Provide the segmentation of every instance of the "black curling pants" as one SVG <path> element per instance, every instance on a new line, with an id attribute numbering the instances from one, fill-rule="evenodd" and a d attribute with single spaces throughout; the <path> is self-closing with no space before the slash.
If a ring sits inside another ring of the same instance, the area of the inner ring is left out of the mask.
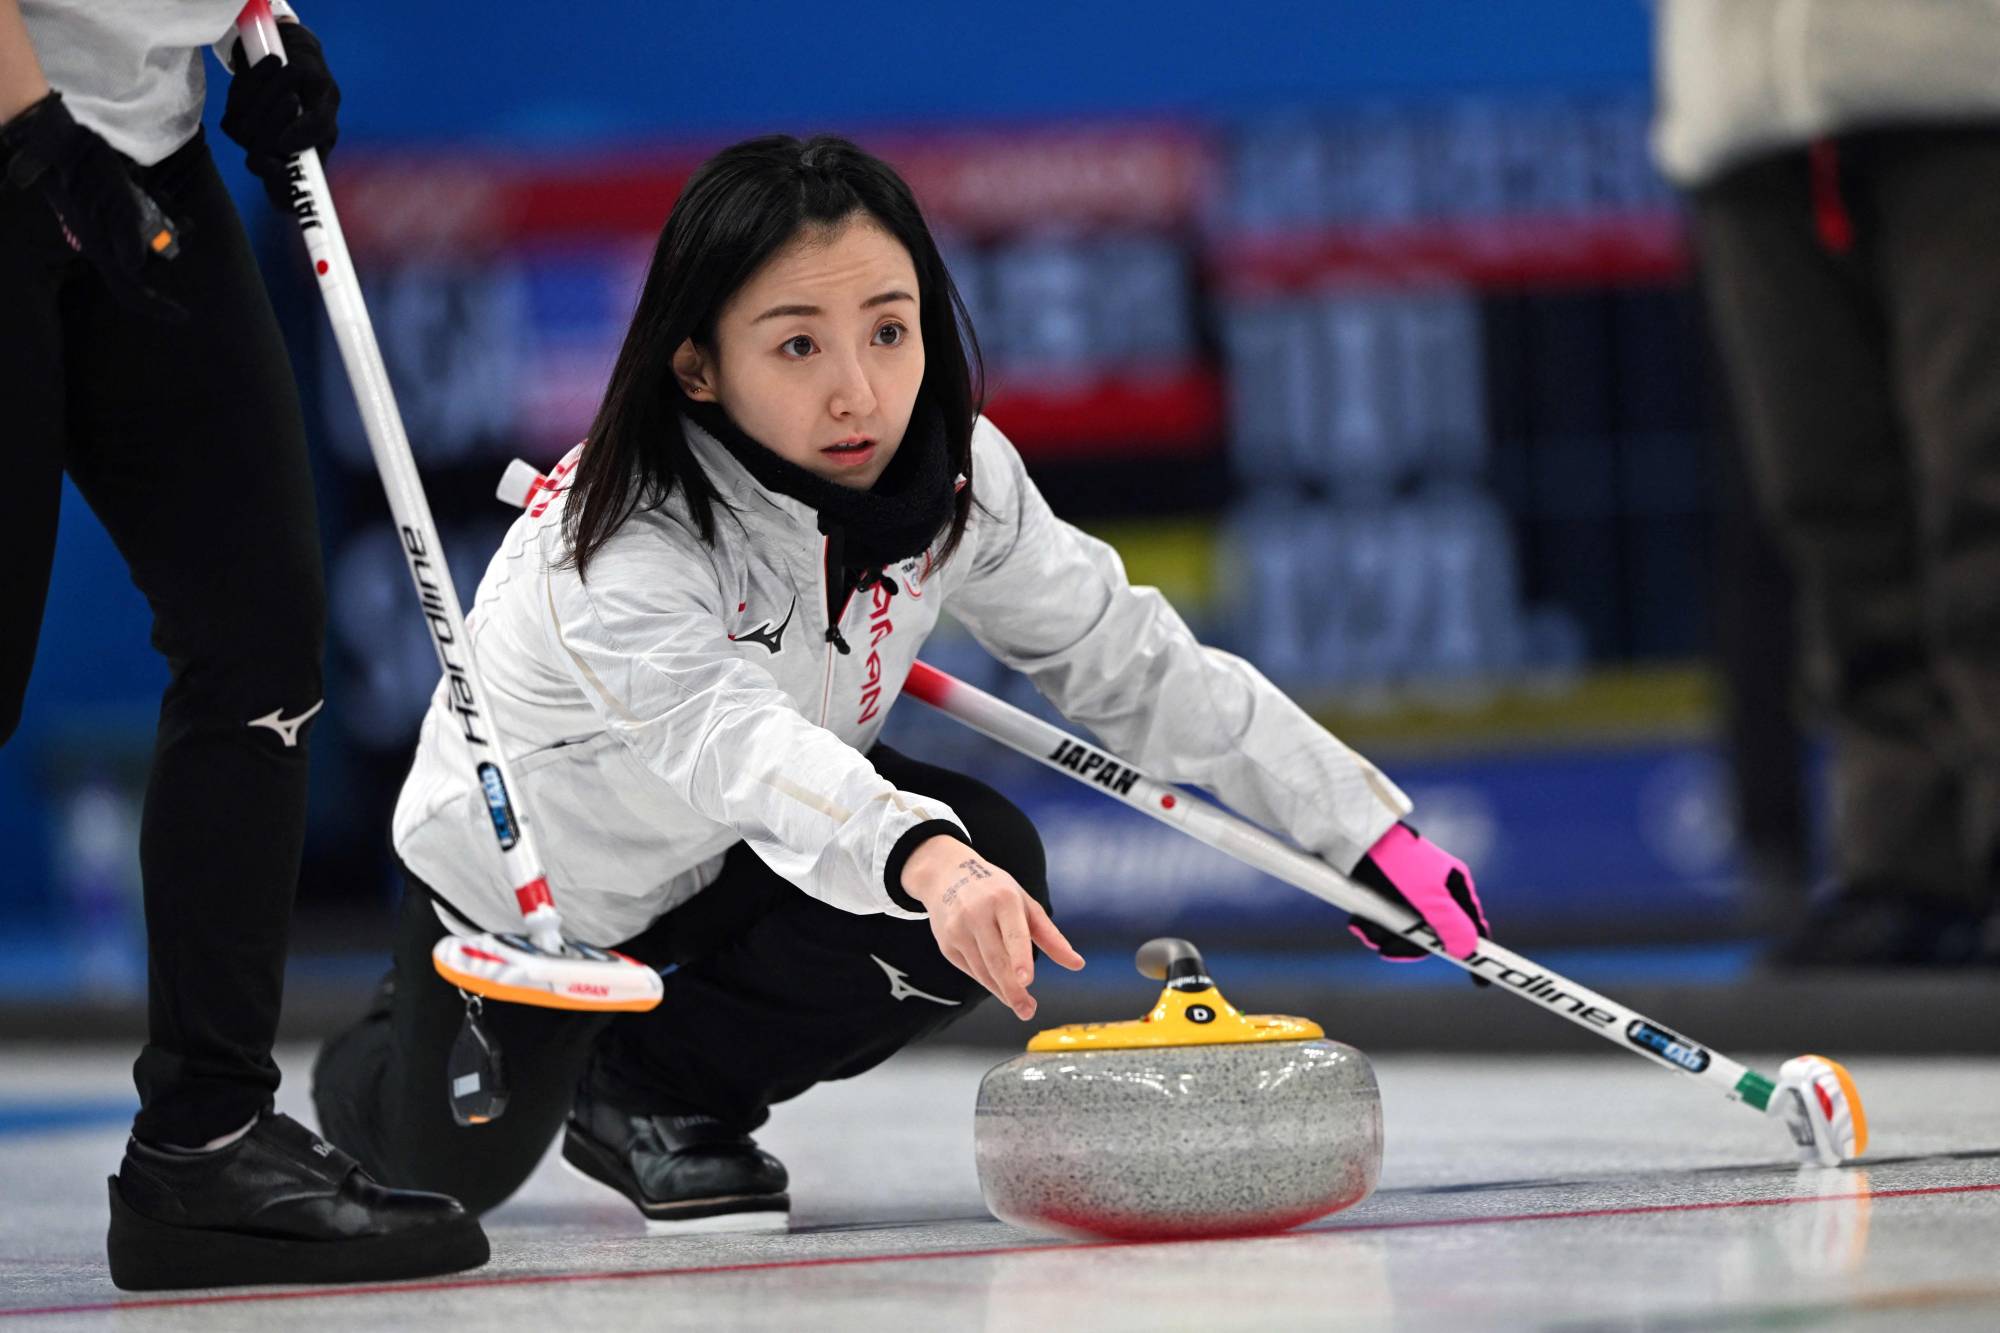
<path id="1" fill-rule="evenodd" d="M 1696 230 L 1710 303 L 1762 503 L 1797 579 L 1812 650 L 1814 694 L 1831 719 L 1834 874 L 1845 891 L 1901 895 L 1983 914 L 2000 879 L 2000 373 L 2000 123 L 1879 131 L 1757 159 L 1733 170 L 1695 195 Z"/>
<path id="2" fill-rule="evenodd" d="M 306 814 L 306 716 L 320 704 L 324 592 L 310 474 L 292 369 L 246 236 L 200 136 L 141 176 L 183 231 L 180 257 L 150 266 L 149 282 L 190 311 L 187 324 L 168 324 L 125 309 L 67 242 L 41 196 L 0 185 L 0 447 L 8 494 L 0 551 L 0 744 L 17 731 L 46 599 L 65 471 L 110 533 L 152 611 L 152 642 L 170 664 L 143 811 L 140 850 L 149 951 L 149 1037 L 134 1070 L 142 1104 L 134 1132 L 150 1141 L 192 1146 L 243 1124 L 270 1102 L 280 1077 L 271 1056 Z"/>
<path id="3" fill-rule="evenodd" d="M 412 876 L 402 909 L 389 1002 L 327 1044 L 315 1069 L 315 1097 L 328 1135 L 388 1184 L 442 1191 L 483 1212 L 508 1198 L 535 1168 L 567 1115 L 574 1087 L 585 1076 L 612 1106 L 655 1114 L 708 1114 L 748 1131 L 765 1122 L 769 1107 L 826 1080 L 854 1076 L 968 1011 L 986 992 L 939 954 L 928 921 L 849 913 L 815 900 L 770 870 L 742 843 L 729 853 L 719 879 L 619 950 L 656 966 L 679 965 L 664 978 L 664 1000 L 649 1013 L 608 1016 L 498 1003 L 484 1005 L 484 1023 L 502 1049 L 511 1096 L 503 1117 L 463 1128 L 450 1115 L 447 1058 L 463 1018 L 464 1001 L 432 968 L 430 949 L 443 932 L 427 889 Z M 1039 836 L 1021 810 L 983 782 L 876 747 L 869 760 L 895 786 L 945 801 L 964 819 L 972 845 L 1047 906 L 1046 870 Z"/>

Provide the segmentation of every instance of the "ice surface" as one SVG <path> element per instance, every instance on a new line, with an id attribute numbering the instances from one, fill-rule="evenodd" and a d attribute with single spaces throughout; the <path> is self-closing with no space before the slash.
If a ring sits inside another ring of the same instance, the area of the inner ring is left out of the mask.
<path id="1" fill-rule="evenodd" d="M 969 1329 L 973 1330 L 1635 1327 L 2000 1328 L 2000 1060 L 1851 1060 L 1875 1135 L 1865 1169 L 1799 1169 L 1780 1125 L 1633 1058 L 1379 1058 L 1387 1144 L 1382 1188 L 1361 1206 L 1284 1237 L 1174 1244 L 1077 1247 L 1012 1230 L 984 1214 L 972 1162 L 971 1106 L 980 1076 L 999 1054 L 916 1050 L 851 1083 L 827 1085 L 779 1111 L 762 1140 L 792 1167 L 797 1229 L 792 1235 L 649 1238 L 625 1202 L 545 1163 L 519 1197 L 489 1216 L 493 1263 L 454 1280 L 365 1293 L 258 1291 L 224 1303 L 118 1294 L 103 1268 L 104 1180 L 120 1155 L 130 1050 L 0 1048 L 0 1314 L 60 1306 L 69 1313 L 7 1318 L 8 1327 L 156 1329 L 317 1328 Z M 286 1049 L 283 1108 L 308 1119 L 304 1082 L 310 1052 Z"/>

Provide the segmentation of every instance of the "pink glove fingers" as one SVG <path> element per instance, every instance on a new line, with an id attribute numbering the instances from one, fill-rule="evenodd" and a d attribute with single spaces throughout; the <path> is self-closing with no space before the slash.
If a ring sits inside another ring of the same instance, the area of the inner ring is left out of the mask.
<path id="1" fill-rule="evenodd" d="M 1484 921 L 1470 871 L 1462 861 L 1399 824 L 1391 828 L 1368 852 L 1368 856 L 1424 920 L 1436 931 L 1446 951 L 1456 958 L 1468 958 L 1476 951 L 1479 935 L 1473 920 L 1452 896 L 1447 882 L 1453 870 L 1461 874 L 1482 925 Z"/>

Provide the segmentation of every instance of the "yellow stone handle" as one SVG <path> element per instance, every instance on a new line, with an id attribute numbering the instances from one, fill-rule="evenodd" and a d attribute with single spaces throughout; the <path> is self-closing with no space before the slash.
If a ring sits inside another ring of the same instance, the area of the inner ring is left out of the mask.
<path id="1" fill-rule="evenodd" d="M 1189 941 L 1164 937 L 1149 942 L 1139 950 L 1134 963 L 1143 975 L 1168 982 L 1151 1012 L 1136 1020 L 1068 1025 L 1039 1032 L 1028 1044 L 1028 1051 L 1130 1049 L 1320 1039 L 1324 1030 L 1309 1020 L 1281 1015 L 1245 1015 L 1224 999 L 1207 974 L 1201 955 Z"/>

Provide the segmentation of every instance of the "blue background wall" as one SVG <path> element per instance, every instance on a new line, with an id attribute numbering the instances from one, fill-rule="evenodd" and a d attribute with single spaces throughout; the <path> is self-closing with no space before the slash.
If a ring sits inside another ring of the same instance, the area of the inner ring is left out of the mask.
<path id="1" fill-rule="evenodd" d="M 323 6 L 305 16 L 323 28 L 345 91 L 344 132 L 367 139 L 446 138 L 541 144 L 806 129 L 1185 111 L 1213 115 L 1335 103 L 1375 95 L 1424 96 L 1453 92 L 1598 91 L 1643 86 L 1648 76 L 1648 8 L 1637 0 L 1431 0 L 1207 3 L 1166 0 L 1143 4 L 1052 0 L 1037 4 L 916 3 L 614 4 L 579 7 L 552 32 L 546 19 L 557 7 L 504 0 L 469 11 L 446 6 Z"/>

